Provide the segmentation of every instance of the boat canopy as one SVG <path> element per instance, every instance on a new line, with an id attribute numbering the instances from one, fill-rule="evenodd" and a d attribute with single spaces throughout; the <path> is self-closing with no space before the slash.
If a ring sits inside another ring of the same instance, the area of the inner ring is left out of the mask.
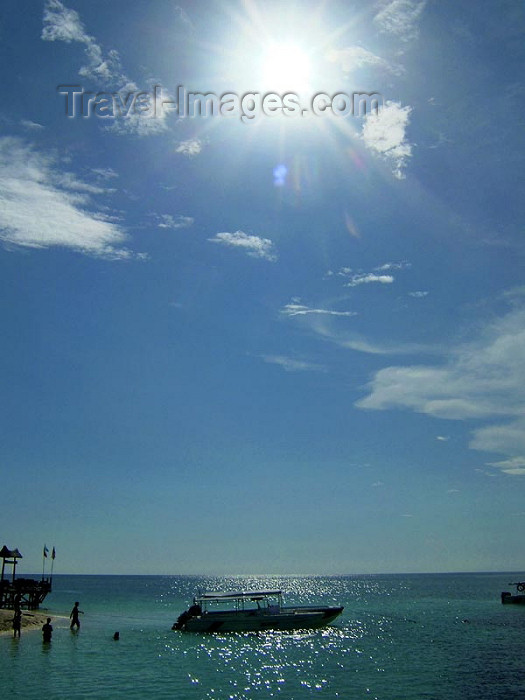
<path id="1" fill-rule="evenodd" d="M 255 600 L 275 596 L 282 596 L 282 590 L 260 590 L 258 591 L 219 592 L 205 592 L 194 598 L 195 603 L 215 601 L 216 602 L 235 600 Z"/>

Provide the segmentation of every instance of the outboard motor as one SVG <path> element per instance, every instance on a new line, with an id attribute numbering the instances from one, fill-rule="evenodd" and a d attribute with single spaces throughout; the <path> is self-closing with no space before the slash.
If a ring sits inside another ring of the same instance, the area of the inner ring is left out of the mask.
<path id="1" fill-rule="evenodd" d="M 183 612 L 178 618 L 176 622 L 172 625 L 172 630 L 180 630 L 184 629 L 186 622 L 193 617 L 201 616 L 202 612 L 201 605 L 193 604 L 188 610 Z"/>

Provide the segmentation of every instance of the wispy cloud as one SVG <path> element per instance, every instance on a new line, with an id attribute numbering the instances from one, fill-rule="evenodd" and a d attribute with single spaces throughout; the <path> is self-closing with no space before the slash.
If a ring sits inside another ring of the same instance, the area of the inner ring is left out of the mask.
<path id="1" fill-rule="evenodd" d="M 376 271 L 401 270 L 406 269 L 411 267 L 411 263 L 404 261 L 399 262 L 388 262 L 380 265 L 374 268 L 375 272 Z"/>
<path id="2" fill-rule="evenodd" d="M 411 263 L 404 261 L 399 262 L 387 262 L 375 267 L 372 271 L 355 270 L 349 267 L 342 267 L 337 272 L 329 271 L 328 274 L 329 277 L 334 276 L 342 277 L 348 280 L 344 286 L 353 287 L 365 284 L 371 284 L 375 283 L 382 284 L 391 284 L 396 280 L 392 274 L 381 274 L 388 272 L 407 269 L 411 267 Z"/>
<path id="3" fill-rule="evenodd" d="M 103 84 L 126 83 L 130 81 L 123 75 L 119 56 L 117 51 L 111 50 L 104 57 L 102 49 L 94 37 L 90 36 L 86 31 L 78 12 L 68 8 L 59 0 L 47 0 L 44 10 L 43 21 L 42 39 L 46 41 L 62 41 L 67 43 L 76 42 L 82 44 L 88 61 L 86 65 L 80 68 L 79 73 L 82 77 L 96 79 Z"/>
<path id="4" fill-rule="evenodd" d="M 178 229 L 190 227 L 194 222 L 194 218 L 187 216 L 179 215 L 175 217 L 169 214 L 153 214 L 156 224 L 159 228 L 176 230 Z"/>
<path id="5" fill-rule="evenodd" d="M 351 73 L 362 68 L 373 68 L 397 75 L 401 75 L 404 71 L 402 67 L 390 64 L 389 62 L 360 46 L 352 46 L 341 49 L 333 49 L 328 53 L 327 58 L 330 62 L 337 63 L 340 65 L 344 73 Z"/>
<path id="6" fill-rule="evenodd" d="M 149 90 L 144 91 L 148 101 L 148 112 L 129 108 L 128 110 L 124 109 L 121 116 L 117 116 L 104 128 L 112 133 L 120 136 L 133 135 L 141 137 L 160 135 L 168 130 L 168 117 L 175 109 L 173 96 L 158 84 L 157 80 L 151 79 L 147 81 Z M 118 91 L 122 105 L 131 105 L 135 95 L 139 95 L 138 89 L 134 83 L 129 83 Z"/>
<path id="7" fill-rule="evenodd" d="M 105 54 L 97 40 L 87 32 L 78 12 L 67 7 L 59 0 L 46 0 L 43 18 L 43 27 L 41 37 L 44 41 L 62 41 L 68 43 L 80 43 L 84 48 L 87 64 L 81 67 L 78 72 L 81 77 L 94 82 L 98 93 L 102 87 L 115 87 L 120 95 L 122 105 L 131 105 L 130 95 L 140 93 L 139 89 L 135 82 L 129 79 L 124 73 L 118 52 L 112 48 Z M 159 134 L 167 130 L 167 118 L 174 109 L 172 96 L 159 86 L 155 110 L 151 109 L 149 112 L 124 109 L 122 116 L 114 115 L 112 120 L 103 120 L 103 129 L 118 135 L 128 135 L 147 136 Z M 148 83 L 150 93 L 158 81 L 150 79 Z"/>
<path id="8" fill-rule="evenodd" d="M 186 30 L 193 32 L 195 28 L 188 14 L 183 8 L 179 6 L 175 6 L 174 9 L 177 14 L 178 14 L 178 18 L 180 22 Z"/>
<path id="9" fill-rule="evenodd" d="M 403 107 L 399 102 L 387 101 L 377 114 L 371 113 L 367 114 L 364 120 L 362 131 L 362 138 L 367 148 L 380 156 L 392 166 L 393 174 L 399 179 L 404 178 L 404 170 L 412 153 L 412 145 L 406 140 L 406 131 L 409 121 L 411 107 L 407 106 Z"/>
<path id="10" fill-rule="evenodd" d="M 176 149 L 175 148 L 176 153 L 180 153 L 188 157 L 193 157 L 201 153 L 203 147 L 203 143 L 200 139 L 196 138 L 191 139 L 185 140 L 178 143 Z"/>
<path id="11" fill-rule="evenodd" d="M 211 242 L 235 248 L 239 248 L 251 257 L 261 258 L 272 262 L 277 260 L 277 256 L 275 252 L 273 242 L 269 239 L 247 234 L 241 231 L 237 231 L 233 233 L 225 232 L 217 233 L 213 238 L 207 239 Z"/>
<path id="12" fill-rule="evenodd" d="M 281 311 L 281 313 L 288 316 L 303 316 L 311 314 L 320 315 L 346 317 L 356 316 L 358 312 L 348 311 L 339 311 L 321 308 L 313 308 L 297 303 L 288 303 Z"/>
<path id="13" fill-rule="evenodd" d="M 110 194 L 116 191 L 114 188 L 91 183 L 80 180 L 77 176 L 70 172 L 57 172 L 55 175 L 55 183 L 61 187 L 70 190 L 78 192 L 85 192 L 91 194 Z"/>
<path id="14" fill-rule="evenodd" d="M 376 283 L 383 284 L 392 284 L 394 281 L 394 277 L 391 275 L 380 275 L 373 273 L 359 273 L 352 276 L 346 286 L 351 287 L 355 287 L 364 284 Z"/>
<path id="15" fill-rule="evenodd" d="M 120 176 L 116 171 L 109 167 L 107 168 L 94 168 L 90 171 L 99 178 L 105 180 L 111 180 Z"/>
<path id="16" fill-rule="evenodd" d="M 311 308 L 301 304 L 299 300 L 294 299 L 291 303 L 287 305 L 279 312 L 284 316 L 306 325 L 310 331 L 321 339 L 332 343 L 344 349 L 373 355 L 388 355 L 427 354 L 436 355 L 444 351 L 435 344 L 431 345 L 425 345 L 413 343 L 396 343 L 383 340 L 376 341 L 370 340 L 356 332 L 348 329 L 348 324 L 337 323 L 335 319 L 342 316 L 347 318 L 356 316 L 358 312 L 348 311 L 340 312 L 329 309 Z"/>
<path id="17" fill-rule="evenodd" d="M 318 364 L 305 361 L 299 360 L 285 356 L 273 355 L 264 355 L 262 357 L 265 362 L 270 364 L 274 364 L 279 366 L 286 371 L 291 372 L 314 371 L 326 372 L 327 370 L 325 366 Z"/>
<path id="18" fill-rule="evenodd" d="M 514 308 L 501 318 L 494 321 L 485 328 L 476 342 L 457 347 L 445 365 L 389 366 L 377 372 L 369 386 L 370 394 L 357 402 L 358 407 L 377 410 L 405 408 L 437 418 L 456 420 L 483 420 L 485 425 L 473 430 L 470 448 L 503 454 L 514 460 L 490 463 L 509 473 L 518 474 L 523 467 L 519 460 L 525 460 L 525 342 L 525 308 Z M 493 421 L 506 418 L 506 423 Z"/>
<path id="19" fill-rule="evenodd" d="M 101 189 L 80 180 L 72 174 L 61 171 L 54 159 L 37 151 L 19 139 L 4 137 L 0 139 L 0 239 L 7 243 L 25 247 L 44 248 L 55 246 L 67 247 L 86 254 L 113 259 L 126 259 L 135 255 L 122 246 L 126 238 L 124 230 L 107 215 L 95 207 L 91 200 L 92 195 L 102 193 Z"/>
<path id="20" fill-rule="evenodd" d="M 393 0 L 385 5 L 374 17 L 374 21 L 382 33 L 393 35 L 405 43 L 414 40 L 419 35 L 418 24 L 426 4 L 425 0 Z"/>
<path id="21" fill-rule="evenodd" d="M 436 355 L 442 354 L 443 349 L 435 345 L 426 345 L 414 343 L 398 343 L 382 340 L 371 340 L 357 333 L 351 332 L 342 332 L 325 323 L 317 323 L 311 328 L 318 336 L 342 348 L 349 350 L 372 355 L 417 355 L 421 354 Z"/>
<path id="22" fill-rule="evenodd" d="M 516 457 L 496 462 L 492 462 L 486 463 L 490 466 L 500 469 L 505 473 L 513 475 L 525 475 L 525 457 Z"/>
<path id="23" fill-rule="evenodd" d="M 32 131 L 40 131 L 44 129 L 45 128 L 42 124 L 29 120 L 21 120 L 20 124 L 26 129 Z"/>
<path id="24" fill-rule="evenodd" d="M 416 291 L 412 292 L 409 292 L 408 295 L 414 298 L 422 298 L 426 297 L 429 293 L 428 291 Z"/>

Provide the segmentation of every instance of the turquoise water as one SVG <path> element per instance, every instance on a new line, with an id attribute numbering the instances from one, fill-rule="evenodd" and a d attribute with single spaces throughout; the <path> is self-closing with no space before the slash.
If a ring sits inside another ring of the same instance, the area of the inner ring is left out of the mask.
<path id="1" fill-rule="evenodd" d="M 35 698 L 157 698 L 208 699 L 275 698 L 300 700 L 304 698 L 374 698 L 389 700 L 525 698 L 525 679 L 521 652 L 525 627 L 525 606 L 501 606 L 499 593 L 521 574 L 395 575 L 324 577 L 246 577 L 224 578 L 176 576 L 54 576 L 53 592 L 44 602 L 53 618 L 54 632 L 52 644 L 43 646 L 40 631 L 23 631 L 21 640 L 0 637 L 0 669 L 3 697 Z M 267 588 L 287 590 L 286 603 L 340 603 L 346 606 L 343 615 L 329 628 L 308 632 L 194 635 L 171 631 L 171 625 L 199 589 Z M 82 627 L 78 634 L 70 632 L 67 621 L 53 616 L 68 615 L 75 600 L 80 601 Z M 120 631 L 120 641 L 113 641 L 114 631 Z"/>

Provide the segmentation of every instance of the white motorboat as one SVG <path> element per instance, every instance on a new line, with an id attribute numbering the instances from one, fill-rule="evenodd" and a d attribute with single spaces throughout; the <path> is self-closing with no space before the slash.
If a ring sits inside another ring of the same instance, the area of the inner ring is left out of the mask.
<path id="1" fill-rule="evenodd" d="M 171 629 L 192 632 L 220 632 L 256 631 L 273 629 L 287 630 L 319 628 L 329 624 L 343 612 L 343 606 L 284 606 L 282 590 L 261 590 L 259 591 L 221 592 L 209 592 L 198 595 L 193 600 L 193 605 L 179 616 Z"/>

